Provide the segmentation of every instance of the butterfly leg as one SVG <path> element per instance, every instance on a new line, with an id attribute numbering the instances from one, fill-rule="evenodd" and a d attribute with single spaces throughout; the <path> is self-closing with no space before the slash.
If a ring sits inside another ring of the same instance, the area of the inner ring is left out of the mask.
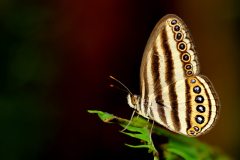
<path id="1" fill-rule="evenodd" d="M 121 132 L 124 132 L 128 127 L 131 123 L 133 118 L 136 111 L 137 110 L 134 110 L 128 123 L 124 128 L 124 129 L 121 130 Z"/>
<path id="2" fill-rule="evenodd" d="M 151 142 L 152 140 L 152 138 L 151 138 L 154 125 L 154 121 L 153 120 L 150 130 L 150 135 L 149 133 L 150 137 L 149 136 L 150 140 Z"/>

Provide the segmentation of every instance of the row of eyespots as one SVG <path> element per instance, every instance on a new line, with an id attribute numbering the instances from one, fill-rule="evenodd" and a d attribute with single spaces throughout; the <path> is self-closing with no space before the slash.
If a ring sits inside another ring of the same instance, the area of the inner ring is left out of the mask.
<path id="1" fill-rule="evenodd" d="M 171 26 L 173 27 L 174 35 L 175 40 L 179 42 L 178 43 L 177 47 L 180 52 L 182 52 L 181 59 L 185 64 L 184 67 L 185 71 L 187 76 L 192 76 L 193 74 L 192 65 L 193 64 L 189 63 L 191 59 L 191 57 L 189 53 L 185 52 L 187 48 L 187 44 L 186 43 L 182 41 L 183 37 L 183 33 L 182 35 L 180 24 L 179 26 L 178 23 L 176 19 L 173 19 L 171 22 Z"/>
<path id="2" fill-rule="evenodd" d="M 196 106 L 196 111 L 200 113 L 204 113 L 206 109 L 205 108 L 203 105 L 200 104 L 204 102 L 204 97 L 202 95 L 198 95 L 201 93 L 201 87 L 197 85 L 193 87 L 193 92 L 197 94 L 198 94 L 195 98 L 195 102 L 199 104 Z M 203 116 L 201 115 L 196 115 L 195 120 L 198 124 L 200 124 L 204 123 L 204 119 L 205 120 Z M 191 83 L 195 83 L 196 81 L 197 80 L 193 79 L 192 78 Z M 194 129 L 197 131 L 195 128 Z M 199 131 L 199 128 L 198 129 Z"/>

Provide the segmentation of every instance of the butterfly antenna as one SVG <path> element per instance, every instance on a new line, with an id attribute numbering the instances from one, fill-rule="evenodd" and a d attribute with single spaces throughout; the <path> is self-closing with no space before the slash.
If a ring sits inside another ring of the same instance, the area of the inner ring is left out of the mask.
<path id="1" fill-rule="evenodd" d="M 122 87 L 126 90 L 120 89 L 118 86 L 117 88 L 124 91 L 128 92 L 131 96 L 133 96 L 132 92 L 125 86 L 127 85 L 125 85 L 120 81 L 114 77 L 113 76 L 109 76 L 109 77 L 117 82 L 122 86 L 124 86 Z M 121 131 L 122 132 L 124 132 L 128 127 L 131 123 L 135 113 L 136 113 L 136 110 L 134 110 L 128 123 Z M 114 87 L 115 86 L 111 84 L 110 87 Z"/>
<path id="2" fill-rule="evenodd" d="M 131 91 L 125 86 L 127 85 L 125 85 L 120 81 L 114 77 L 113 76 L 109 76 L 109 77 L 117 82 L 122 86 L 125 87 L 123 88 L 127 90 L 122 90 L 127 92 L 132 95 L 133 95 Z M 115 86 L 111 84 L 110 87 L 111 87 Z M 121 90 L 123 89 L 117 88 Z"/>
<path id="3" fill-rule="evenodd" d="M 115 88 L 127 93 L 130 93 L 126 90 L 124 89 L 126 88 L 123 89 L 113 84 L 108 85 L 112 88 Z"/>

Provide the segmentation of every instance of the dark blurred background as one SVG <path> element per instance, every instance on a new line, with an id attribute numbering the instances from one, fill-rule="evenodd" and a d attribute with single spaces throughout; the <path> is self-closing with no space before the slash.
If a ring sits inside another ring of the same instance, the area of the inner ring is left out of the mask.
<path id="1" fill-rule="evenodd" d="M 240 119 L 239 87 L 239 48 L 240 1 L 234 0 L 199 0 L 195 1 L 187 0 L 178 1 L 154 0 L 150 1 L 128 0 L 91 0 L 87 1 L 67 0 L 24 0 L 20 1 L 14 0 L 0 0 L 0 120 L 0 160 L 7 160 L 86 160 L 100 159 L 111 160 L 134 159 L 145 160 L 151 158 L 145 150 L 138 150 L 127 148 L 124 143 L 131 143 L 133 140 L 119 133 L 120 128 L 117 126 L 104 124 L 94 115 L 87 113 L 87 109 L 96 109 L 106 111 L 129 119 L 133 110 L 127 105 L 125 93 L 119 90 L 110 88 L 109 84 L 113 83 L 107 76 L 113 75 L 124 83 L 135 93 L 139 93 L 139 69 L 144 48 L 148 38 L 156 22 L 166 14 L 173 13 L 181 17 L 189 27 L 194 39 L 199 56 L 202 73 L 211 79 L 221 99 L 222 107 L 218 123 L 209 133 L 199 138 L 203 141 L 220 149 L 235 159 L 240 158 L 239 152 L 240 142 Z"/>

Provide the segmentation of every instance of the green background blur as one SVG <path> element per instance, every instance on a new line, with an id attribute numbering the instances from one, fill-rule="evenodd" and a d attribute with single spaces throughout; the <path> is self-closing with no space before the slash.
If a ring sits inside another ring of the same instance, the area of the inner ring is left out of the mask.
<path id="1" fill-rule="evenodd" d="M 0 154 L 0 160 L 38 160 L 43 159 L 72 160 L 104 158 L 108 160 L 135 159 L 143 160 L 149 158 L 146 150 L 141 151 L 127 148 L 122 143 L 133 141 L 118 132 L 118 127 L 104 124 L 96 117 L 87 113 L 87 109 L 95 109 L 107 111 L 129 119 L 132 111 L 127 105 L 125 93 L 108 87 L 112 82 L 108 78 L 109 74 L 115 76 L 128 86 L 135 93 L 139 93 L 139 69 L 144 48 L 148 38 L 156 22 L 166 14 L 173 13 L 181 17 L 188 26 L 193 36 L 199 56 L 202 73 L 211 79 L 220 97 L 222 106 L 218 124 L 207 134 L 199 138 L 220 149 L 235 159 L 240 158 L 240 119 L 239 82 L 240 74 L 239 47 L 240 2 L 236 0 L 180 0 L 154 0 L 150 1 L 128 0 L 91 0 L 87 1 L 67 0 L 24 0 L 20 1 L 14 0 L 0 0 L 0 7 Z"/>

